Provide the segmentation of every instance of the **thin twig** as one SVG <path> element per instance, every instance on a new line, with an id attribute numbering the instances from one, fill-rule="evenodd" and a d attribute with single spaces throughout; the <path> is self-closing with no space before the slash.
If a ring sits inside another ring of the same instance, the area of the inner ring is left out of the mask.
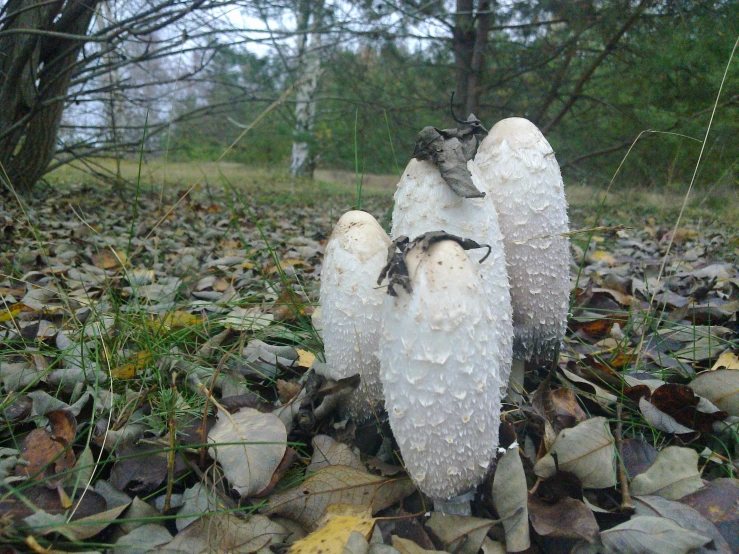
<path id="1" fill-rule="evenodd" d="M 162 512 L 166 513 L 170 510 L 174 481 L 175 460 L 176 448 L 176 424 L 175 420 L 176 416 L 176 405 L 171 408 L 168 419 L 169 435 L 169 450 L 167 454 L 167 487 L 164 506 Z M 176 379 L 177 373 L 173 372 L 171 376 L 171 388 L 174 394 L 175 401 L 176 403 Z"/>
<path id="2" fill-rule="evenodd" d="M 622 512 L 633 513 L 635 508 L 630 495 L 628 476 L 623 459 L 622 440 L 623 433 L 622 420 L 622 406 L 619 402 L 616 407 L 616 413 L 617 421 L 615 438 L 618 454 L 618 471 L 620 487 L 621 487 L 622 500 L 620 508 Z"/>

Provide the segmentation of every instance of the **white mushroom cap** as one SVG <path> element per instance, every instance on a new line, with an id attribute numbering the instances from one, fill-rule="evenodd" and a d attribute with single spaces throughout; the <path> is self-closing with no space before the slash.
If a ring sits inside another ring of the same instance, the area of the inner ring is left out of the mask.
<path id="1" fill-rule="evenodd" d="M 488 198 L 463 198 L 454 193 L 442 178 L 438 169 L 432 162 L 411 159 L 398 184 L 394 198 L 395 202 L 391 235 L 394 240 L 403 234 L 412 239 L 426 232 L 443 230 L 451 234 L 484 242 L 488 229 L 491 225 L 489 211 L 485 208 L 493 206 Z M 484 186 L 483 182 L 477 182 L 473 172 L 473 182 L 477 187 Z"/>
<path id="2" fill-rule="evenodd" d="M 496 452 L 500 417 L 500 370 L 510 361 L 510 344 L 508 356 L 502 353 L 498 317 L 485 293 L 478 265 L 457 242 L 446 240 L 431 245 L 425 253 L 421 244 L 416 245 L 406 256 L 412 293 L 399 289 L 397 297 L 387 296 L 382 334 L 381 371 L 386 407 L 394 435 L 400 447 L 407 470 L 423 492 L 438 500 L 446 500 L 469 490 L 481 482 Z"/>
<path id="3" fill-rule="evenodd" d="M 350 399 L 346 410 L 357 420 L 366 419 L 372 415 L 372 406 L 382 401 L 382 391 L 379 379 L 379 367 L 378 348 L 385 289 L 378 287 L 376 281 L 386 262 L 390 239 L 371 214 L 360 211 L 349 211 L 340 218 L 326 247 L 323 264 L 320 295 L 324 347 L 327 364 L 321 373 L 328 378 L 336 380 L 360 374 L 363 380 Z"/>
<path id="4" fill-rule="evenodd" d="M 497 123 L 480 145 L 475 160 L 485 182 L 484 189 L 495 203 L 500 228 L 503 233 L 513 309 L 514 338 L 514 355 L 518 358 L 542 363 L 549 362 L 564 337 L 569 305 L 569 268 L 570 258 L 568 239 L 563 234 L 569 231 L 564 185 L 554 153 L 549 143 L 535 125 L 523 118 L 508 118 Z"/>
<path id="5" fill-rule="evenodd" d="M 503 360 L 499 372 L 501 396 L 505 396 L 509 378 L 512 354 L 512 312 L 509 287 L 509 280 L 497 213 L 491 197 L 465 199 L 455 194 L 442 178 L 438 168 L 431 162 L 411 159 L 397 186 L 391 236 L 394 240 L 403 234 L 412 239 L 428 232 L 443 230 L 450 234 L 491 246 L 490 256 L 478 267 L 483 283 L 485 294 L 490 300 L 492 310 L 496 318 L 492 330 Z M 485 183 L 479 169 L 474 161 L 470 160 L 467 165 L 472 177 L 473 184 L 480 190 L 485 190 Z M 470 257 L 476 260 L 482 258 L 485 250 L 469 251 Z"/>

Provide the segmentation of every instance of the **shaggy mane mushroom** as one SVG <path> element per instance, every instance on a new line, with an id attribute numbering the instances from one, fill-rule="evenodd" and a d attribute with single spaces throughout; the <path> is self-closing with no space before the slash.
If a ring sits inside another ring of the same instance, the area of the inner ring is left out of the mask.
<path id="1" fill-rule="evenodd" d="M 385 276 L 390 282 L 386 299 L 382 331 L 381 372 L 386 407 L 393 433 L 400 448 L 406 468 L 421 490 L 433 498 L 436 508 L 449 513 L 469 514 L 469 503 L 475 488 L 483 479 L 496 453 L 500 418 L 500 376 L 510 361 L 510 342 L 505 349 L 506 333 L 501 332 L 497 312 L 501 305 L 487 296 L 480 269 L 486 265 L 471 260 L 464 248 L 479 248 L 479 243 L 440 233 L 430 233 L 415 240 L 393 245 Z"/>
<path id="2" fill-rule="evenodd" d="M 498 122 L 484 139 L 474 159 L 485 181 L 485 189 L 494 202 L 503 236 L 510 280 L 514 330 L 514 376 L 510 379 L 523 386 L 524 361 L 539 364 L 550 363 L 556 359 L 566 328 L 569 299 L 569 255 L 567 204 L 560 170 L 550 144 L 535 125 L 523 118 L 509 118 Z"/>
<path id="3" fill-rule="evenodd" d="M 326 248 L 321 276 L 320 303 L 326 366 L 315 371 L 328 378 L 338 380 L 357 374 L 361 375 L 361 383 L 349 398 L 344 411 L 358 421 L 366 420 L 373 415 L 373 407 L 382 401 L 378 354 L 381 322 L 385 290 L 376 286 L 376 278 L 385 264 L 391 240 L 372 215 L 361 211 L 349 211 L 341 217 L 335 227 Z"/>

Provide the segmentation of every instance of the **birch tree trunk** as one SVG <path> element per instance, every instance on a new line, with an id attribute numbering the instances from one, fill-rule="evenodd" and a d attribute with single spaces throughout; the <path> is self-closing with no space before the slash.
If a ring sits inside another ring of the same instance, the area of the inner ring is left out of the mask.
<path id="1" fill-rule="evenodd" d="M 297 79 L 302 81 L 297 90 L 296 96 L 294 138 L 292 147 L 291 172 L 293 176 L 306 176 L 312 178 L 315 167 L 315 156 L 311 150 L 312 132 L 314 127 L 316 111 L 316 95 L 321 69 L 321 60 L 320 56 L 322 44 L 320 30 L 323 1 L 301 0 L 298 15 L 298 64 Z"/>

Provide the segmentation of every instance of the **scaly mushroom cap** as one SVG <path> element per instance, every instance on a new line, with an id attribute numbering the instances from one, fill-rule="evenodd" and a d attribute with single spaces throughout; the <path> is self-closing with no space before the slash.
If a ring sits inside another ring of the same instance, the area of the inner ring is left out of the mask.
<path id="1" fill-rule="evenodd" d="M 477 249 L 467 253 L 457 242 L 446 240 L 431 245 L 426 252 L 420 242 L 406 254 L 411 293 L 401 287 L 397 297 L 387 295 L 382 333 L 381 371 L 386 407 L 393 432 L 401 450 L 406 468 L 423 492 L 438 500 L 445 500 L 466 492 L 481 482 L 496 452 L 500 417 L 500 370 L 511 359 L 502 355 L 496 315 L 485 295 L 479 268 L 483 266 L 474 261 Z"/>
<path id="2" fill-rule="evenodd" d="M 494 333 L 503 357 L 499 371 L 501 396 L 505 396 L 510 374 L 512 339 L 512 313 L 509 286 L 509 280 L 498 217 L 490 195 L 480 198 L 463 198 L 454 193 L 442 178 L 438 169 L 431 162 L 412 159 L 407 166 L 399 183 L 394 198 L 395 202 L 391 235 L 394 240 L 403 235 L 413 239 L 425 233 L 439 230 L 491 246 L 490 256 L 479 268 L 485 294 L 490 300 L 495 318 Z M 479 169 L 471 159 L 467 165 L 476 188 L 484 191 L 485 184 Z M 477 250 L 469 253 L 473 259 L 480 259 L 484 254 L 477 255 Z"/>
<path id="3" fill-rule="evenodd" d="M 321 276 L 320 296 L 326 368 L 321 374 L 336 381 L 359 373 L 363 380 L 349 400 L 347 410 L 356 420 L 364 420 L 372 415 L 372 406 L 382 401 L 382 389 L 379 377 L 378 348 L 385 290 L 377 287 L 376 280 L 386 261 L 390 239 L 371 214 L 360 211 L 350 211 L 342 216 L 334 229 L 326 248 Z"/>
<path id="4" fill-rule="evenodd" d="M 535 125 L 523 118 L 508 118 L 497 123 L 480 145 L 475 160 L 485 181 L 485 189 L 495 204 L 504 241 L 513 309 L 514 337 L 514 355 L 518 358 L 543 363 L 550 362 L 564 336 L 569 305 L 569 245 L 567 237 L 561 235 L 568 232 L 567 206 L 561 174 L 552 147 Z"/>

